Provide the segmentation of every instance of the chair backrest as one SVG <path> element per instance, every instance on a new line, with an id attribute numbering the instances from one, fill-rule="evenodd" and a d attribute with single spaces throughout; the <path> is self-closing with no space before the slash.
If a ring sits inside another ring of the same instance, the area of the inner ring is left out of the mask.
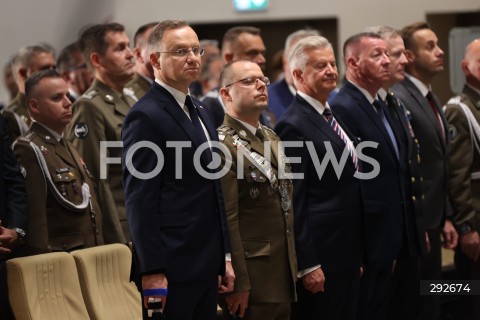
<path id="1" fill-rule="evenodd" d="M 123 319 L 128 320 L 142 319 L 141 297 L 134 283 L 129 281 L 132 256 L 131 252 L 127 245 L 119 244 L 111 244 L 70 252 L 74 258 L 76 263 L 83 295 L 90 318 L 94 320 L 114 319 L 119 320 Z"/>
<path id="2" fill-rule="evenodd" d="M 90 319 L 82 296 L 78 275 L 74 259 L 70 254 L 63 252 L 57 252 L 12 259 L 7 262 L 7 272 L 9 292 L 9 298 L 16 320 L 73 320 Z"/>

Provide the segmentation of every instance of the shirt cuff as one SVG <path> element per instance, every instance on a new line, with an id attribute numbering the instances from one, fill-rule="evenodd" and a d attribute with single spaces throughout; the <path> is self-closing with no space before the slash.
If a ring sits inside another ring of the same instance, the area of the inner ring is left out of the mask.
<path id="1" fill-rule="evenodd" d="M 300 271 L 297 274 L 297 278 L 301 278 L 307 274 L 312 272 L 322 267 L 320 266 L 322 265 L 317 265 Z"/>
<path id="2" fill-rule="evenodd" d="M 226 253 L 225 256 L 225 261 L 227 262 L 231 262 L 232 261 L 231 257 L 231 253 Z"/>

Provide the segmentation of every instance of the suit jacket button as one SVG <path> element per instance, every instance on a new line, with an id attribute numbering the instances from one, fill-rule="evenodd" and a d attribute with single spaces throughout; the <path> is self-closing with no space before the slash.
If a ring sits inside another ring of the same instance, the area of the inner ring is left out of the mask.
<path id="1" fill-rule="evenodd" d="M 415 183 L 415 177 L 412 177 L 411 179 L 412 183 Z"/>
<path id="2" fill-rule="evenodd" d="M 416 201 L 416 197 L 414 196 L 412 196 L 412 201 L 416 202 L 414 201 Z"/>
<path id="3" fill-rule="evenodd" d="M 63 244 L 63 250 L 66 250 L 67 249 L 67 245 L 65 244 Z"/>
<path id="4" fill-rule="evenodd" d="M 245 257 L 249 257 L 250 253 L 249 255 L 249 252 L 244 252 Z"/>

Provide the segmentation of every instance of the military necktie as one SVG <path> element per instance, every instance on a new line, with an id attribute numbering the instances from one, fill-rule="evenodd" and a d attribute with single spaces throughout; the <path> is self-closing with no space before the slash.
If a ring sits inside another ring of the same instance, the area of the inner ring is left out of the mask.
<path id="1" fill-rule="evenodd" d="M 264 142 L 265 138 L 265 137 L 261 128 L 258 128 L 256 131 L 255 136 L 262 142 Z"/>

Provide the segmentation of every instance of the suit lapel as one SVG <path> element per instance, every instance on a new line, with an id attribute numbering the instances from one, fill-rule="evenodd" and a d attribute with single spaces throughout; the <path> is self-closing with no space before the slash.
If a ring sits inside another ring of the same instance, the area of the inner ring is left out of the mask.
<path id="1" fill-rule="evenodd" d="M 374 109 L 374 105 L 370 104 L 366 97 L 351 83 L 345 84 L 346 90 L 349 90 L 351 95 L 357 102 L 359 106 L 362 110 L 373 122 L 382 135 L 389 148 L 394 159 L 398 162 L 398 159 L 396 155 L 396 152 L 390 137 L 380 117 Z"/>
<path id="2" fill-rule="evenodd" d="M 178 104 L 172 95 L 165 89 L 161 87 L 158 83 L 154 82 L 152 87 L 157 97 L 163 102 L 163 107 L 174 119 L 179 125 L 189 138 L 192 142 L 192 145 L 196 148 L 201 147 L 199 146 L 205 142 L 198 134 L 192 122 L 182 108 Z M 203 159 L 205 165 L 208 165 L 211 161 L 212 158 L 210 148 L 207 148 L 202 154 L 201 158 Z M 211 138 L 213 139 L 216 137 L 216 133 L 212 133 L 212 131 L 208 128 L 212 126 L 204 122 L 204 124 L 209 132 Z M 197 108 L 199 114 L 203 112 Z M 203 116 L 205 117 L 201 117 L 202 121 L 207 117 Z"/>
<path id="3" fill-rule="evenodd" d="M 412 81 L 405 77 L 404 82 L 406 88 L 412 97 L 416 102 L 418 106 L 422 111 L 424 115 L 435 129 L 434 129 L 437 134 L 437 138 L 438 138 L 445 152 L 446 147 L 445 140 L 442 135 L 441 130 L 439 126 L 438 120 L 436 119 L 434 114 L 427 99 L 421 93 Z M 444 116 L 440 115 L 441 119 L 442 117 L 443 126 L 446 127 L 446 120 Z M 434 97 L 438 105 L 438 99 Z M 444 113 L 439 110 L 439 114 Z M 445 137 L 448 135 L 446 133 Z"/>
<path id="4" fill-rule="evenodd" d="M 333 129 L 324 117 L 317 112 L 307 101 L 300 96 L 296 94 L 296 102 L 297 102 L 296 106 L 299 110 L 298 111 L 306 115 L 306 118 L 311 122 L 313 126 L 320 130 L 329 137 L 329 140 L 334 142 L 342 151 L 345 146 L 345 143 L 338 135 Z"/>

